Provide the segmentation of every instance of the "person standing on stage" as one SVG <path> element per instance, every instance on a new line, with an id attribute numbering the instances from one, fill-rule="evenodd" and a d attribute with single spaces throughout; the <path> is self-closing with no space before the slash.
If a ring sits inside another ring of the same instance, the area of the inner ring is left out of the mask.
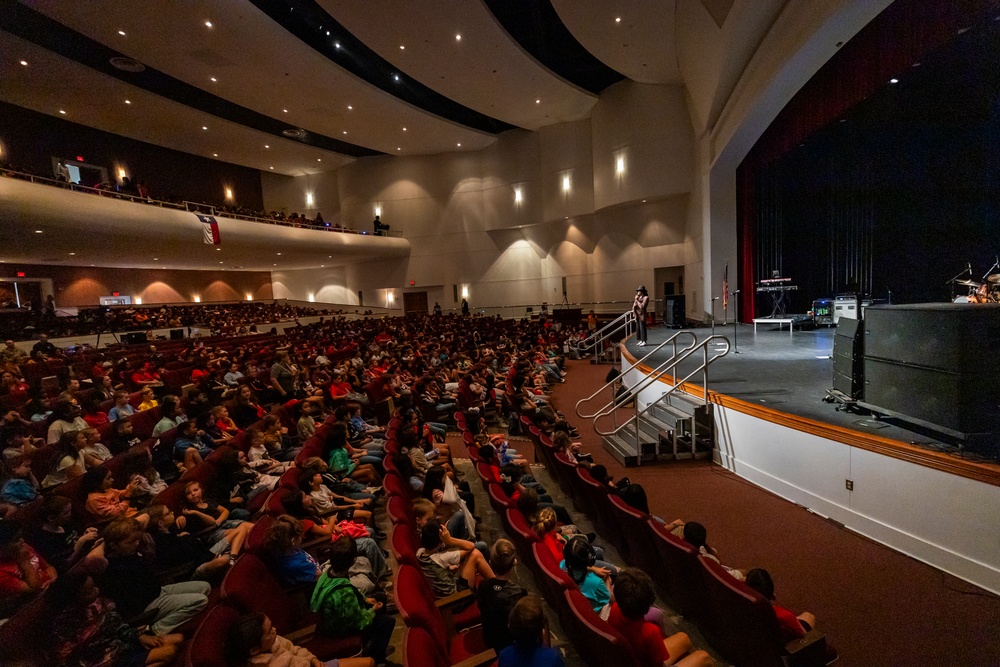
<path id="1" fill-rule="evenodd" d="M 647 327 L 646 323 L 647 313 L 647 309 L 649 300 L 648 293 L 645 286 L 642 285 L 637 288 L 635 297 L 632 308 L 633 313 L 636 319 L 637 329 L 636 337 L 638 346 L 645 346 L 647 337 Z"/>

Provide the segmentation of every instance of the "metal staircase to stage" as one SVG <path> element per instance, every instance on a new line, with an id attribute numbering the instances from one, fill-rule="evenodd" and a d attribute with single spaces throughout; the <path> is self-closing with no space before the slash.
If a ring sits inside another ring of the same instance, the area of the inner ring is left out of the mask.
<path id="1" fill-rule="evenodd" d="M 619 364 L 621 359 L 620 347 L 617 343 L 624 338 L 628 337 L 636 329 L 635 316 L 631 310 L 625 312 L 621 315 L 577 344 L 576 349 L 581 357 L 593 353 L 594 357 L 591 363 L 604 363 Z"/>
<path id="2" fill-rule="evenodd" d="M 716 360 L 728 354 L 730 347 L 728 339 L 719 335 L 710 336 L 700 342 L 692 331 L 680 331 L 648 351 L 635 365 L 644 364 L 660 350 L 669 350 L 671 356 L 654 367 L 651 372 L 631 387 L 624 386 L 623 376 L 609 374 L 609 381 L 591 395 L 576 403 L 576 414 L 582 418 L 593 420 L 595 431 L 602 436 L 607 450 L 626 466 L 636 466 L 651 462 L 710 457 L 715 444 L 713 406 L 708 400 L 708 368 Z M 697 360 L 700 354 L 701 364 L 683 377 L 678 377 L 678 365 L 687 360 Z M 612 398 L 599 409 L 591 413 L 583 413 L 584 407 L 599 397 L 610 393 Z M 686 392 L 681 386 L 699 376 L 703 392 L 697 395 Z"/>

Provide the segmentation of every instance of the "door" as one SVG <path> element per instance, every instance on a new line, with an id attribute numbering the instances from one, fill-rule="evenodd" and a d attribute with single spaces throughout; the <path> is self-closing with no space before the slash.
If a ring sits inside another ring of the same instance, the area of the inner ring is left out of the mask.
<path id="1" fill-rule="evenodd" d="M 428 314 L 428 298 L 426 290 L 421 292 L 403 292 L 403 310 L 405 315 L 416 315 L 420 314 L 424 315 Z"/>

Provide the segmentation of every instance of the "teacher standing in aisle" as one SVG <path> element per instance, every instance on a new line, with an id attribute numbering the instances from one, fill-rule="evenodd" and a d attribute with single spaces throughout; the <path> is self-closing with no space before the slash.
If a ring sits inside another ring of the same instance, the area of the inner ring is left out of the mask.
<path id="1" fill-rule="evenodd" d="M 633 313 L 636 319 L 637 329 L 636 337 L 638 346 L 645 346 L 647 337 L 647 326 L 646 322 L 647 314 L 647 309 L 649 300 L 648 293 L 645 286 L 642 285 L 637 288 L 635 297 L 632 308 Z"/>

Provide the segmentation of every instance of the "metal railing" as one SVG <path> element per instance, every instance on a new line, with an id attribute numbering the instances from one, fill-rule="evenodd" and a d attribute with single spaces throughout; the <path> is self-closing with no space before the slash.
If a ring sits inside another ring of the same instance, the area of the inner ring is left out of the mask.
<path id="1" fill-rule="evenodd" d="M 246 221 L 288 227 L 312 229 L 318 231 L 325 231 L 372 236 L 377 236 L 372 232 L 338 227 L 316 226 L 312 223 L 291 221 L 227 211 L 213 205 L 185 200 L 181 202 L 171 202 L 133 195 L 115 190 L 86 186 L 8 169 L 0 169 L 0 175 L 20 180 L 66 189 L 77 192 L 94 194 L 105 197 L 176 210 L 181 210 Z M 402 237 L 402 232 L 397 229 L 380 235 L 388 237 Z"/>
<path id="2" fill-rule="evenodd" d="M 593 350 L 597 360 L 604 351 L 606 343 L 611 337 L 623 332 L 626 339 L 632 332 L 636 319 L 633 310 L 628 310 L 582 341 L 577 343 L 576 348 L 578 355 L 588 354 Z M 612 344 L 611 348 L 613 357 L 612 361 L 617 360 L 618 347 Z"/>
<path id="3" fill-rule="evenodd" d="M 731 346 L 727 337 L 719 335 L 711 335 L 699 343 L 694 333 L 681 331 L 643 356 L 636 364 L 642 363 L 654 353 L 669 344 L 673 345 L 673 355 L 657 366 L 641 380 L 632 387 L 628 387 L 622 378 L 622 385 L 628 392 L 622 396 L 614 396 L 610 402 L 593 414 L 585 415 L 580 412 L 581 404 L 591 400 L 619 380 L 620 376 L 607 383 L 591 395 L 577 403 L 577 414 L 582 418 L 593 419 L 595 432 L 602 436 L 615 436 L 631 424 L 635 424 L 635 451 L 638 463 L 641 464 L 642 454 L 641 430 L 639 426 L 639 420 L 656 406 L 666 401 L 686 383 L 700 373 L 702 377 L 703 403 L 708 404 L 708 368 L 716 360 L 727 355 Z M 665 392 L 640 410 L 638 398 L 640 392 L 659 380 L 664 376 L 670 376 L 673 381 Z M 681 363 L 701 351 L 703 363 L 682 378 L 677 377 L 676 368 Z M 617 423 L 617 409 L 629 401 L 633 402 L 633 414 L 621 424 Z M 608 431 L 602 431 L 598 426 L 598 421 L 610 415 L 615 419 L 615 427 Z M 690 335 L 695 342 L 677 352 L 677 339 L 684 334 Z M 709 356 L 709 345 L 724 344 L 724 349 Z"/>

